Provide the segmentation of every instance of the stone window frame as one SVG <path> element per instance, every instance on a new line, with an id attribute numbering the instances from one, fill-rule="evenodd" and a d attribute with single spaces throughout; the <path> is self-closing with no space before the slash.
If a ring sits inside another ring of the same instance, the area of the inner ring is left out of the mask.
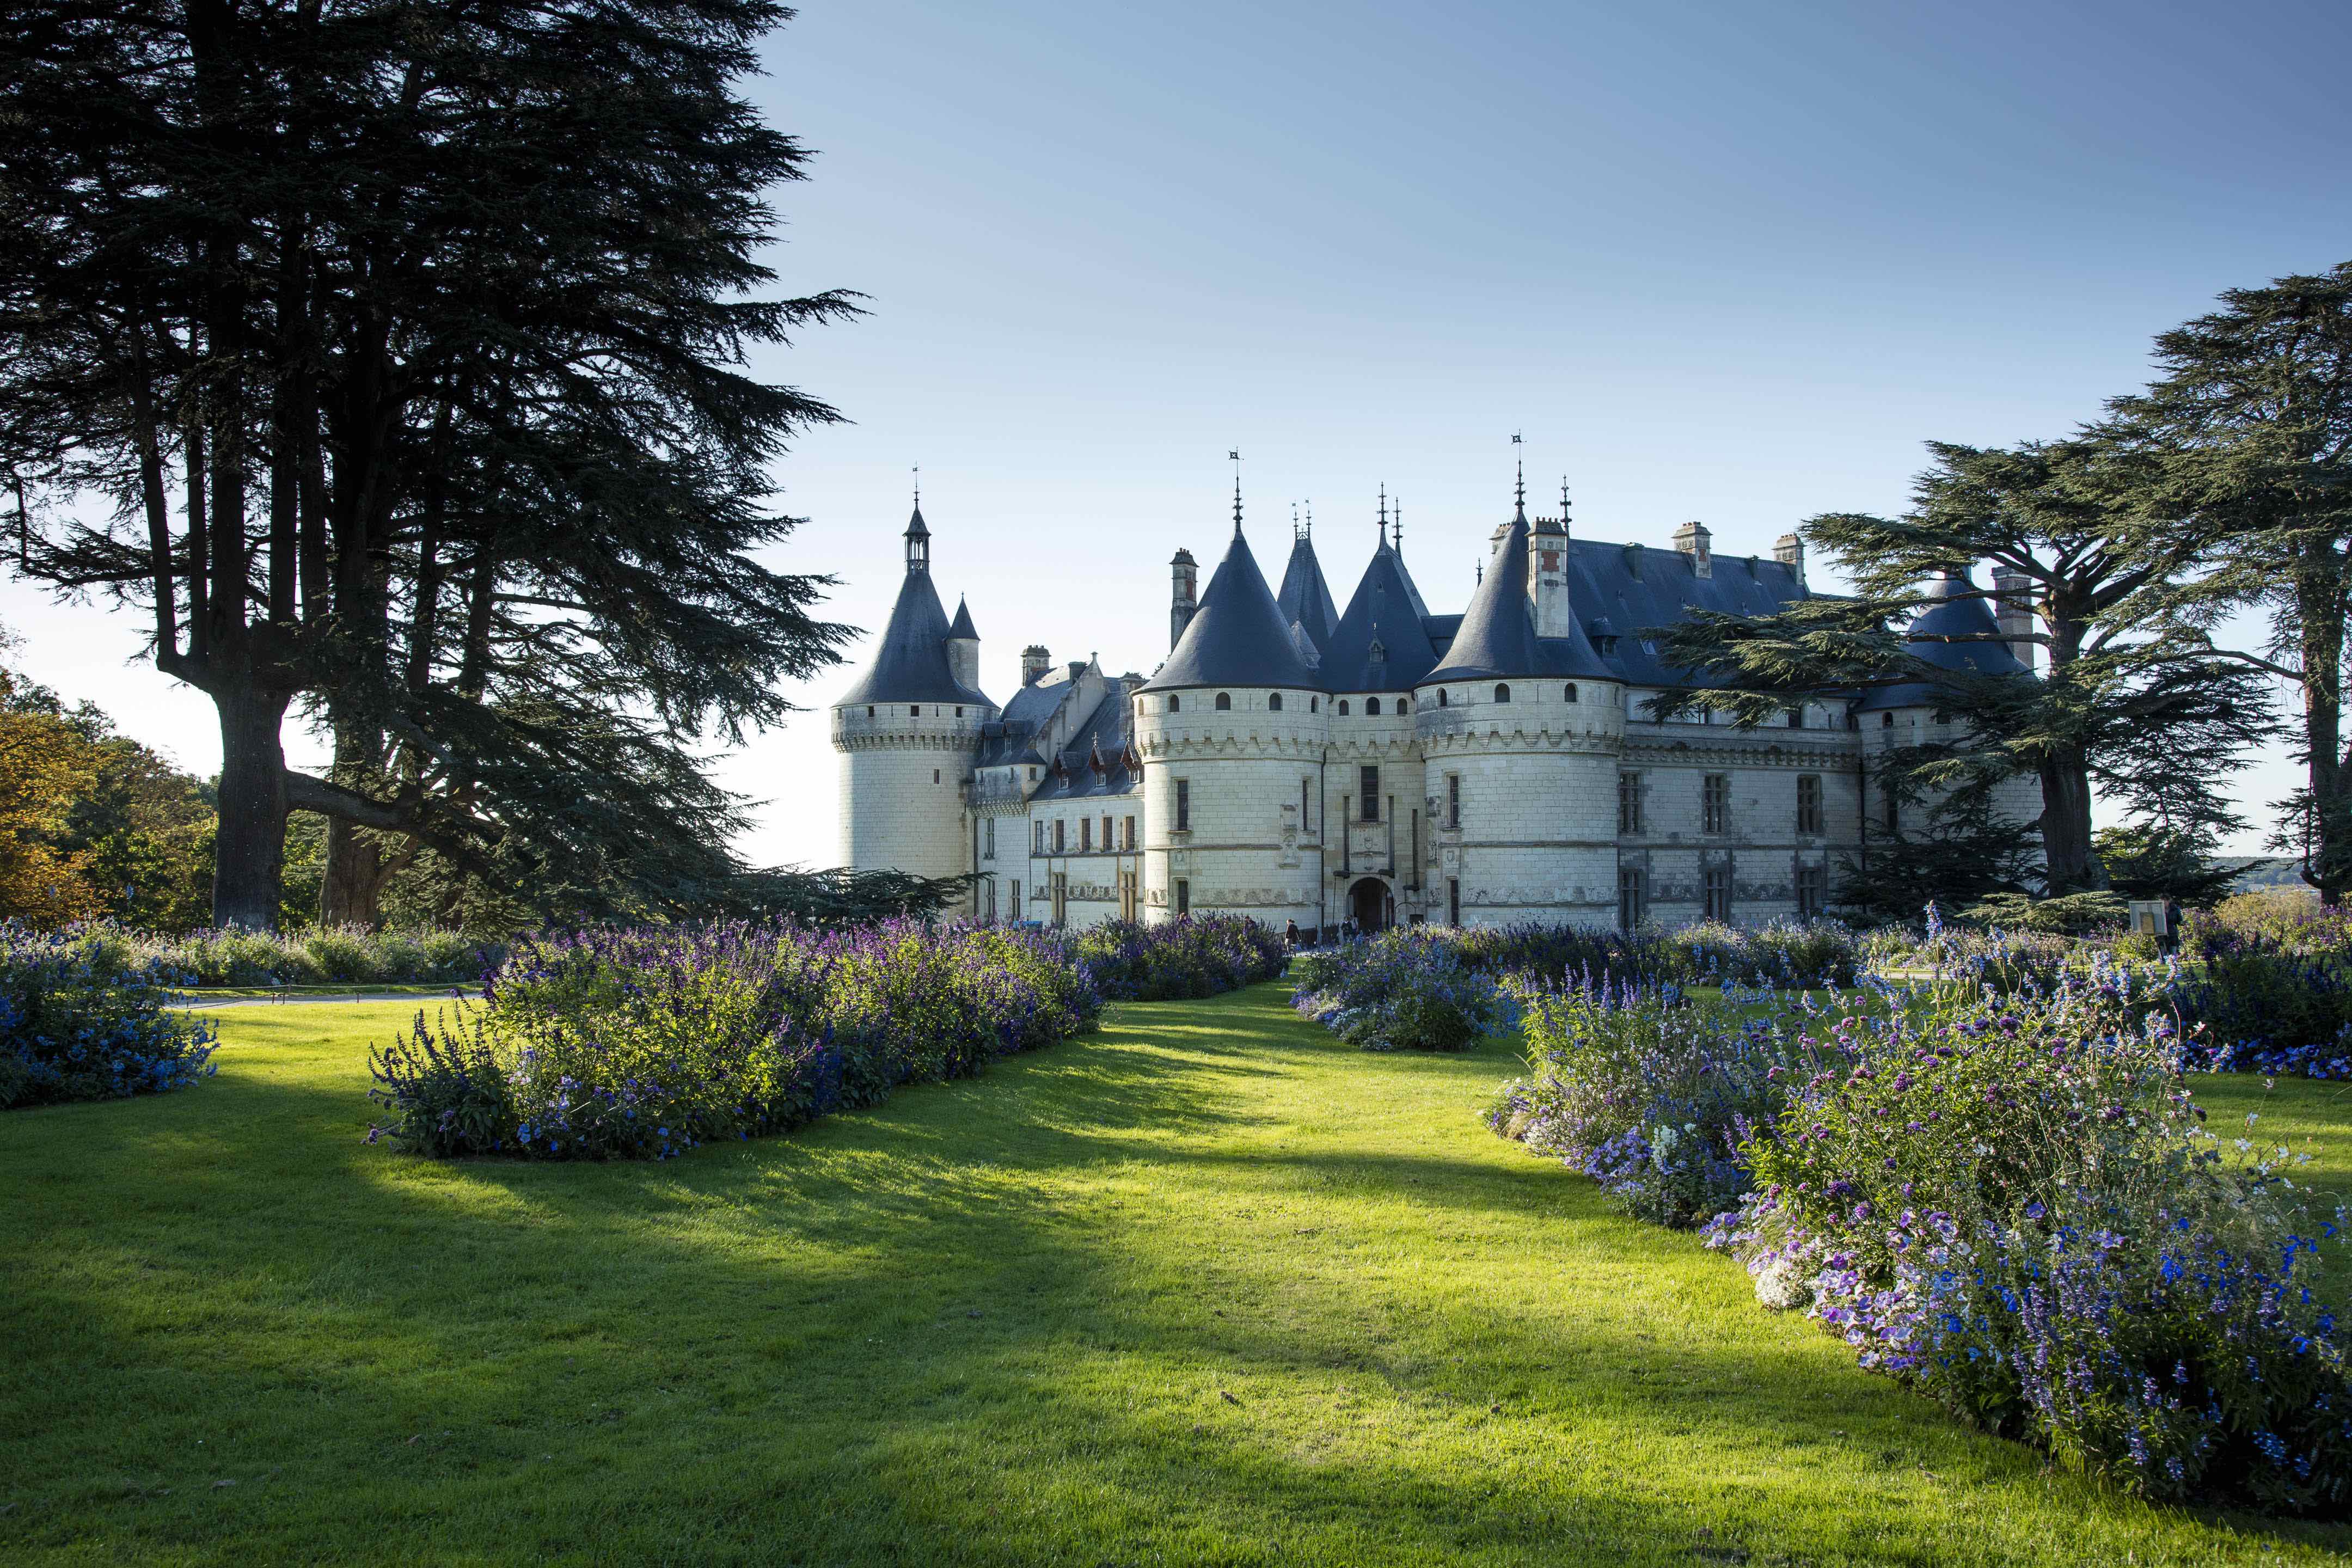
<path id="1" fill-rule="evenodd" d="M 1734 900 L 1733 866 L 1727 861 L 1717 861 L 1705 866 L 1702 870 L 1703 917 L 1727 925 L 1732 923 Z"/>
<path id="2" fill-rule="evenodd" d="M 1796 798 L 1795 831 L 1800 835 L 1817 837 L 1823 835 L 1825 818 L 1823 780 L 1820 773 L 1799 773 L 1795 780 Z"/>
<path id="3" fill-rule="evenodd" d="M 1730 832 L 1731 775 L 1727 773 L 1711 773 L 1702 775 L 1701 807 L 1701 833 L 1710 836 L 1724 836 Z"/>
<path id="4" fill-rule="evenodd" d="M 1620 770 L 1618 785 L 1618 834 L 1624 837 L 1638 837 L 1643 835 L 1643 775 L 1639 770 Z"/>

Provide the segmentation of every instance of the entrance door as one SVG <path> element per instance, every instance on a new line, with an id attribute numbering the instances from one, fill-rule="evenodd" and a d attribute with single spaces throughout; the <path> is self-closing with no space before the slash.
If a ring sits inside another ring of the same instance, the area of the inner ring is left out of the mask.
<path id="1" fill-rule="evenodd" d="M 1350 889 L 1349 900 L 1350 913 L 1360 931 L 1368 934 L 1383 930 L 1391 922 L 1391 910 L 1387 886 L 1378 878 L 1364 878 L 1356 882 Z"/>

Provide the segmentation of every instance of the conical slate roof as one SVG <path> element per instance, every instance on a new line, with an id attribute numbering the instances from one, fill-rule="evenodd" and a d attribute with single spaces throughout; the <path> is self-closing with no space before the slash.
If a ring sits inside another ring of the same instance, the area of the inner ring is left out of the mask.
<path id="1" fill-rule="evenodd" d="M 1286 622 L 1300 626 L 1318 649 L 1328 645 L 1339 617 L 1334 602 L 1308 535 L 1301 533 L 1296 539 L 1276 598 Z"/>
<path id="2" fill-rule="evenodd" d="M 985 694 L 956 679 L 945 644 L 952 633 L 928 569 L 910 563 L 871 665 L 851 689 L 836 700 L 839 704 L 919 703 L 977 704 L 994 707 Z M 918 509 L 908 532 L 928 534 Z M 958 624 L 971 636 L 969 615 L 961 615 Z"/>
<path id="3" fill-rule="evenodd" d="M 1906 634 L 1907 652 L 1923 661 L 1948 671 L 1990 676 L 2031 674 L 2005 641 L 1950 642 L 1932 639 L 1956 637 L 1997 636 L 2000 628 L 1988 601 L 1981 597 L 1968 574 L 1946 574 L 1927 586 L 1923 595 L 1932 601 L 1911 622 Z M 1925 682 L 1906 682 L 1866 691 L 1859 706 L 1864 710 L 1932 705 L 1939 699 L 1937 688 Z"/>
<path id="4" fill-rule="evenodd" d="M 1417 605 L 1418 597 L 1397 553 L 1385 540 L 1378 547 L 1327 647 L 1318 672 L 1325 689 L 1333 692 L 1409 690 L 1437 663 L 1437 655 Z"/>
<path id="5" fill-rule="evenodd" d="M 1522 506 L 1506 530 L 1503 542 L 1488 564 L 1443 661 L 1429 672 L 1424 680 L 1550 676 L 1599 680 L 1622 679 L 1601 659 L 1572 616 L 1569 637 L 1538 638 L 1528 594 L 1529 526 Z"/>
<path id="6" fill-rule="evenodd" d="M 975 628 L 964 598 L 960 595 L 959 609 L 948 633 L 950 639 L 960 639 L 979 640 L 979 635 Z"/>
<path id="7" fill-rule="evenodd" d="M 1211 577 L 1192 617 L 1168 659 L 1143 689 L 1160 690 L 1206 686 L 1246 686 L 1315 689 L 1319 685 L 1290 637 L 1289 620 L 1275 599 L 1237 524 L 1228 552 Z"/>

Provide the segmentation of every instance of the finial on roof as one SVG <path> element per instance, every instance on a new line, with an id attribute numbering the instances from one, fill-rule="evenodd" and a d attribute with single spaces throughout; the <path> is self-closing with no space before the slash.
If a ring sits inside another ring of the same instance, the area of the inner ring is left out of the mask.
<path id="1" fill-rule="evenodd" d="M 1388 501 L 1384 481 L 1380 485 L 1376 528 L 1376 544 L 1379 541 L 1380 536 L 1385 533 L 1388 522 Z"/>
<path id="2" fill-rule="evenodd" d="M 1402 508 L 1400 500 L 1391 503 L 1392 547 L 1401 554 L 1402 524 Z"/>
<path id="3" fill-rule="evenodd" d="M 1561 482 L 1561 499 L 1562 502 L 1560 519 L 1564 529 L 1569 525 L 1570 509 L 1569 478 L 1564 474 Z"/>
<path id="4" fill-rule="evenodd" d="M 1475 563 L 1475 583 L 1483 585 L 1483 559 Z"/>
<path id="5" fill-rule="evenodd" d="M 919 463 L 912 466 L 913 482 L 913 499 L 916 509 L 919 508 L 920 494 L 919 482 Z"/>
<path id="6" fill-rule="evenodd" d="M 1293 525 L 1294 542 L 1297 541 L 1301 537 L 1299 521 L 1299 509 L 1297 501 L 1294 501 L 1291 505 Z"/>
<path id="7" fill-rule="evenodd" d="M 1228 457 L 1235 465 L 1234 486 L 1234 516 L 1236 535 L 1241 535 L 1243 524 L 1243 506 L 1240 471 L 1241 455 L 1237 449 L 1231 449 Z"/>
<path id="8" fill-rule="evenodd" d="M 1311 498 L 1304 502 L 1305 528 L 1307 536 L 1311 540 L 1312 527 L 1312 510 Z"/>
<path id="9" fill-rule="evenodd" d="M 1515 489 L 1515 504 L 1518 519 L 1523 521 L 1525 495 L 1523 449 L 1517 453 L 1515 464 L 1517 473 Z M 1516 449 L 1523 447 L 1521 433 L 1515 432 L 1510 439 Z"/>

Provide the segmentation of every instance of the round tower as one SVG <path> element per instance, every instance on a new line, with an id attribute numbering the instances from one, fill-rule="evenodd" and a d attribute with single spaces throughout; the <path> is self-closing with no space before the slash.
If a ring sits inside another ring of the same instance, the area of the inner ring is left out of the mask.
<path id="1" fill-rule="evenodd" d="M 978 642 L 967 612 L 951 627 L 930 574 L 930 533 L 917 505 L 906 532 L 906 576 L 872 664 L 832 708 L 832 742 L 839 756 L 839 859 L 852 870 L 892 869 L 935 879 L 973 870 L 966 806 L 968 784 L 982 726 L 999 711 L 975 682 Z"/>
<path id="2" fill-rule="evenodd" d="M 1521 498 L 1446 654 L 1415 687 L 1414 719 L 1435 828 L 1428 869 L 1433 919 L 1475 926 L 1532 921 L 1551 924 L 1614 925 L 1617 921 L 1616 784 L 1623 739 L 1622 682 L 1593 649 L 1568 601 L 1565 521 L 1545 529 L 1530 563 L 1532 531 Z M 1559 554 L 1549 569 L 1540 558 L 1547 552 Z"/>
<path id="3" fill-rule="evenodd" d="M 1164 665 L 1133 699 L 1135 747 L 1144 764 L 1143 918 L 1157 924 L 1194 913 L 1234 912 L 1274 925 L 1317 926 L 1322 850 L 1319 790 L 1328 720 L 1323 695 L 1241 532 L 1238 491 L 1234 538 Z"/>

